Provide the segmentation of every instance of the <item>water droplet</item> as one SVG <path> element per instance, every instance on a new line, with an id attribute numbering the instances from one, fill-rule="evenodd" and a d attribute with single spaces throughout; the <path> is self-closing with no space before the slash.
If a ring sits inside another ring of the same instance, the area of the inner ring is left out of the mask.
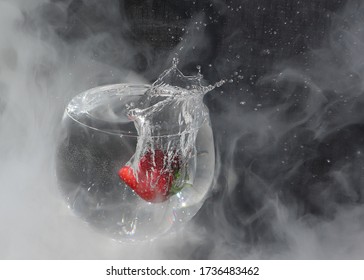
<path id="1" fill-rule="evenodd" d="M 175 68 L 178 66 L 179 60 L 178 58 L 174 57 L 173 56 L 172 63 L 172 67 Z"/>

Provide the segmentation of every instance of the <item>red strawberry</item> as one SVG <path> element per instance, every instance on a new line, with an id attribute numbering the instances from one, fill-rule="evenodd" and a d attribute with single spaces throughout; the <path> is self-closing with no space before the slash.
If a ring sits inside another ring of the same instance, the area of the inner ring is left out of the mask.
<path id="1" fill-rule="evenodd" d="M 150 202 L 161 202 L 167 199 L 174 179 L 173 175 L 174 171 L 165 169 L 164 166 L 165 156 L 162 150 L 156 150 L 153 152 L 148 151 L 141 159 L 139 163 L 138 180 L 136 178 L 133 169 L 129 166 L 122 167 L 119 171 L 119 177 L 143 199 Z"/>
<path id="2" fill-rule="evenodd" d="M 169 172 L 165 172 L 158 170 L 153 170 L 155 171 L 139 172 L 138 175 L 139 182 L 136 189 L 134 189 L 137 194 L 141 197 L 147 201 L 152 202 L 160 202 L 165 201 L 168 197 L 170 188 L 171 188 L 173 180 L 173 175 Z"/>
<path id="3" fill-rule="evenodd" d="M 165 154 L 164 153 L 162 150 L 156 149 L 154 152 L 148 151 L 141 159 L 139 163 L 139 169 L 146 170 L 150 170 L 153 168 L 160 170 L 163 169 L 164 165 Z"/>
<path id="4" fill-rule="evenodd" d="M 136 179 L 134 175 L 133 169 L 129 166 L 125 166 L 121 168 L 118 173 L 120 178 L 129 186 L 133 189 L 136 189 L 138 184 Z"/>

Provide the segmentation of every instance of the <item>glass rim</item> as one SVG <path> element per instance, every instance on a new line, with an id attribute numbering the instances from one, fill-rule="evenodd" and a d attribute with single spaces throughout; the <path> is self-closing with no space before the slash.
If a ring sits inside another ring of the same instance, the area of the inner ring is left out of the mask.
<path id="1" fill-rule="evenodd" d="M 68 104 L 65 110 L 64 114 L 80 125 L 99 132 L 112 135 L 117 135 L 121 137 L 137 137 L 139 136 L 133 121 L 129 122 L 133 124 L 133 130 L 129 130 L 117 129 L 109 130 L 106 128 L 99 128 L 89 124 L 85 121 L 82 121 L 76 116 L 81 113 L 85 119 L 91 120 L 92 116 L 87 109 L 89 104 L 97 105 L 97 102 L 93 104 L 96 99 L 97 95 L 102 95 L 109 94 L 110 97 L 137 96 L 142 96 L 151 86 L 150 84 L 120 83 L 114 84 L 104 85 L 91 88 L 80 93 L 74 96 Z M 205 122 L 208 121 L 208 115 L 195 127 L 188 129 L 188 130 L 176 133 L 163 133 L 151 136 L 152 138 L 159 137 L 173 137 L 198 131 Z M 107 124 L 113 124 L 105 120 L 99 120 Z M 171 129 L 178 127 L 178 125 L 171 127 Z M 77 106 L 82 101 L 82 106 Z"/>

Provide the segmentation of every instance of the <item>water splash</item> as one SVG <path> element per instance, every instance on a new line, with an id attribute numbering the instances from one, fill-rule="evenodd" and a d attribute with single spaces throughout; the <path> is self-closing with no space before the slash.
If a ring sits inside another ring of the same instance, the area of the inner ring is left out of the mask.
<path id="1" fill-rule="evenodd" d="M 172 170 L 172 165 L 175 159 L 178 158 L 180 167 L 178 177 L 174 183 L 177 189 L 178 189 L 189 180 L 193 180 L 194 172 L 190 169 L 193 164 L 190 160 L 194 158 L 196 152 L 195 143 L 198 131 L 208 116 L 208 111 L 203 102 L 203 98 L 206 93 L 224 84 L 224 80 L 218 82 L 213 85 L 204 86 L 202 83 L 203 77 L 201 73 L 201 67 L 197 67 L 198 73 L 194 76 L 185 76 L 178 68 L 178 59 L 173 59 L 172 67 L 163 72 L 141 99 L 134 107 L 130 109 L 128 114 L 130 119 L 134 121 L 138 134 L 138 138 L 136 151 L 129 164 L 134 171 L 139 171 L 139 163 L 142 157 L 147 153 L 152 153 L 152 159 L 155 164 L 155 150 L 161 150 L 164 154 L 163 170 Z M 137 177 L 137 172 L 134 172 Z"/>

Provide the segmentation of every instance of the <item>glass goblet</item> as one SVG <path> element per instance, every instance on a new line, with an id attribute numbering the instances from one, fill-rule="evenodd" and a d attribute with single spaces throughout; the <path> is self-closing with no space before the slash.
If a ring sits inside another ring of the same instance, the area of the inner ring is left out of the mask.
<path id="1" fill-rule="evenodd" d="M 118 170 L 127 163 L 134 155 L 138 139 L 138 135 L 133 122 L 128 117 L 128 110 L 132 104 L 137 104 L 151 86 L 147 85 L 116 84 L 93 88 L 82 93 L 73 98 L 67 107 L 62 120 L 57 153 L 56 171 L 59 186 L 69 206 L 74 212 L 78 216 L 94 228 L 106 233 L 114 239 L 122 241 L 151 240 L 169 231 L 180 228 L 194 216 L 201 207 L 207 196 L 214 180 L 215 155 L 213 137 L 208 115 L 197 128 L 197 135 L 195 143 L 195 148 L 188 163 L 187 187 L 160 203 L 147 202 L 140 197 L 118 177 Z M 165 142 L 172 141 L 181 135 L 172 133 L 168 135 L 168 128 L 165 134 L 157 136 Z M 208 109 L 203 105 L 203 111 Z"/>

